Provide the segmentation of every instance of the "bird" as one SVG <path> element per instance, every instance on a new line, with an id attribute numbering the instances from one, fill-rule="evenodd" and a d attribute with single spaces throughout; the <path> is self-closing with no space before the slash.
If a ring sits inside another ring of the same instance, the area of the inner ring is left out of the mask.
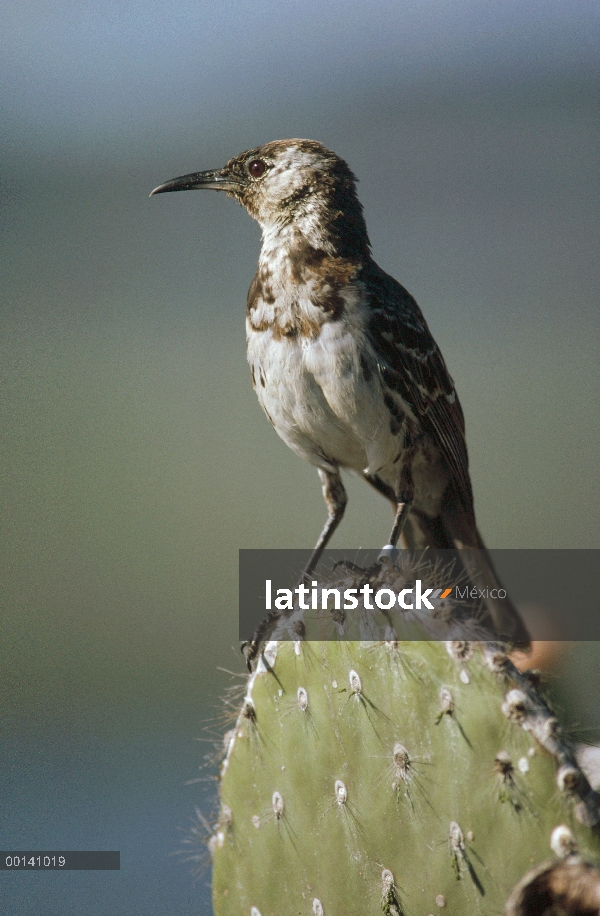
<path id="1" fill-rule="evenodd" d="M 355 472 L 393 504 L 394 520 L 386 551 L 393 556 L 399 540 L 407 548 L 464 550 L 470 559 L 465 564 L 471 581 L 487 594 L 501 586 L 476 524 L 462 409 L 446 363 L 413 296 L 374 262 L 356 178 L 346 162 L 319 142 L 305 139 L 271 141 L 233 157 L 221 168 L 187 174 L 158 185 L 149 196 L 170 192 L 207 189 L 223 191 L 243 206 L 262 228 L 262 244 L 257 270 L 249 288 L 246 311 L 247 356 L 253 385 L 262 409 L 284 443 L 318 470 L 328 517 L 304 573 L 309 577 L 342 519 L 348 499 L 340 471 Z M 509 596 L 485 600 L 496 635 L 523 649 L 529 645 L 529 633 Z"/>

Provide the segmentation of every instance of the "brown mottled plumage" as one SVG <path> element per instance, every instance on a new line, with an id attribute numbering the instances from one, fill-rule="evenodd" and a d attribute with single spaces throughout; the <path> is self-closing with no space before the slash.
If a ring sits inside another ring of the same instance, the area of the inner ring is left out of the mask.
<path id="1" fill-rule="evenodd" d="M 394 547 L 400 535 L 409 547 L 480 548 L 478 568 L 468 570 L 474 583 L 492 588 L 499 585 L 476 527 L 462 411 L 443 358 L 413 297 L 374 262 L 354 176 L 344 161 L 314 140 L 273 141 L 232 158 L 222 169 L 183 176 L 158 187 L 153 193 L 204 188 L 223 190 L 242 204 L 263 228 L 263 242 L 257 271 L 250 287 L 247 305 L 247 351 L 253 382 L 259 401 L 278 434 L 295 452 L 318 468 L 329 516 L 306 572 L 311 572 L 342 517 L 347 500 L 339 469 L 355 470 L 392 502 L 397 510 L 389 544 Z M 488 607 L 498 633 L 525 644 L 529 635 L 509 599 L 497 599 Z"/>

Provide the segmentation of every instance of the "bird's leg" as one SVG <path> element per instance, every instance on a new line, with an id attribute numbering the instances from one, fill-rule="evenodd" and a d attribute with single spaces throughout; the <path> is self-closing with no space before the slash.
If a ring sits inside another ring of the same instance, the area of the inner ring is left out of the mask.
<path id="1" fill-rule="evenodd" d="M 397 501 L 394 489 L 383 482 L 377 475 L 373 475 L 363 472 L 363 477 L 369 484 L 386 498 L 392 502 L 395 506 Z"/>
<path id="2" fill-rule="evenodd" d="M 397 507 L 394 522 L 389 541 L 389 544 L 384 547 L 382 553 L 386 551 L 393 556 L 397 543 L 405 524 L 412 505 L 414 491 L 411 467 L 411 462 L 412 454 L 404 462 L 399 477 L 397 492 Z"/>
<path id="3" fill-rule="evenodd" d="M 342 519 L 347 502 L 347 495 L 338 471 L 333 472 L 321 469 L 318 470 L 322 483 L 323 493 L 328 512 L 328 518 L 310 558 L 299 580 L 301 585 L 311 575 L 332 535 Z M 264 617 L 254 634 L 252 640 L 244 642 L 242 646 L 242 651 L 245 656 L 248 669 L 252 671 L 252 663 L 259 653 L 261 643 L 265 640 L 281 618 L 281 612 L 271 611 Z"/>
<path id="4" fill-rule="evenodd" d="M 317 469 L 322 483 L 323 494 L 328 513 L 327 520 L 307 565 L 302 573 L 301 582 L 311 575 L 319 561 L 321 556 L 334 532 L 342 519 L 347 503 L 347 495 L 338 471 L 330 471 L 323 469 Z"/>
<path id="5" fill-rule="evenodd" d="M 324 498 L 328 512 L 328 518 L 310 558 L 300 578 L 301 584 L 312 574 L 326 546 L 343 516 L 347 502 L 347 495 L 338 471 L 333 472 L 322 469 L 318 469 L 322 484 Z M 265 617 L 257 629 L 252 639 L 242 645 L 242 651 L 246 658 L 247 665 L 250 671 L 252 662 L 258 654 L 260 645 L 277 623 L 281 616 L 280 612 L 270 612 Z"/>

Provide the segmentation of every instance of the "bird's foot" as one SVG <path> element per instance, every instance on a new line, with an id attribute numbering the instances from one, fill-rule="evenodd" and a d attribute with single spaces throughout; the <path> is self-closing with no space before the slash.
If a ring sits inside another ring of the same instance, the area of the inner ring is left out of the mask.
<path id="1" fill-rule="evenodd" d="M 342 559 L 335 562 L 332 568 L 333 573 L 337 572 L 339 569 L 346 570 L 354 574 L 364 573 L 365 572 L 364 568 L 346 559 Z"/>

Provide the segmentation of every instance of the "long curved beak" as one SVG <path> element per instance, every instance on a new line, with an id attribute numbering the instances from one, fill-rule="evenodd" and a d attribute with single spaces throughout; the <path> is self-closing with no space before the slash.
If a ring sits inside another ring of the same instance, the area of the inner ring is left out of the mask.
<path id="1" fill-rule="evenodd" d="M 229 175 L 225 175 L 222 170 L 208 170 L 203 172 L 193 173 L 173 179 L 162 184 L 155 188 L 149 196 L 151 196 L 161 193 L 189 190 L 202 189 L 210 189 L 228 191 L 233 191 L 238 188 L 238 184 Z"/>

